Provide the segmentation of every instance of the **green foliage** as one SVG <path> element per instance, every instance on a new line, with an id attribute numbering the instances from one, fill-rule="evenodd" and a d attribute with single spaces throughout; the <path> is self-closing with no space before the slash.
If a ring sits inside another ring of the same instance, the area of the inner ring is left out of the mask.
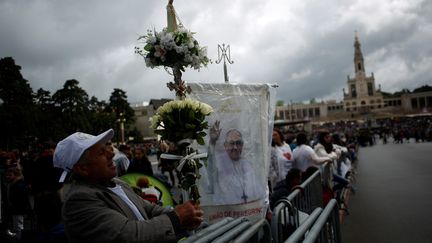
<path id="1" fill-rule="evenodd" d="M 33 92 L 27 80 L 23 78 L 20 72 L 21 67 L 15 64 L 15 62 L 11 57 L 8 57 L 0 59 L 0 97 L 1 101 L 0 110 L 0 146 L 7 149 L 16 148 L 24 148 L 28 143 L 29 137 L 35 132 L 36 128 L 34 125 L 35 116 L 33 98 Z"/>
<path id="2" fill-rule="evenodd" d="M 276 102 L 276 106 L 281 107 L 279 106 L 284 106 L 284 101 L 283 100 L 279 100 Z"/>
<path id="3" fill-rule="evenodd" d="M 108 105 L 105 101 L 98 101 L 96 97 L 89 97 L 86 91 L 79 86 L 79 81 L 72 79 L 65 82 L 63 88 L 56 91 L 53 95 L 48 91 L 41 89 L 34 93 L 27 80 L 24 79 L 20 73 L 21 67 L 16 64 L 12 57 L 0 58 L 0 149 L 8 150 L 17 148 L 28 149 L 31 144 L 42 142 L 49 140 L 57 141 L 74 132 L 81 131 L 96 134 L 111 128 L 115 128 L 118 123 L 116 121 L 118 117 L 115 111 L 112 107 L 123 110 L 129 124 L 134 124 L 135 119 L 133 110 L 127 101 L 126 92 L 115 89 Z M 139 141 L 139 135 L 135 132 L 133 136 Z"/>

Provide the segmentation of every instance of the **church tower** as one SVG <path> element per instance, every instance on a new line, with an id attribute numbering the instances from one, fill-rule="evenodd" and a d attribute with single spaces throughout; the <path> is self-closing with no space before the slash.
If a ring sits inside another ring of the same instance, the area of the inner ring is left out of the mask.
<path id="1" fill-rule="evenodd" d="M 364 63 L 363 54 L 362 54 L 360 42 L 359 42 L 357 33 L 357 31 L 355 35 L 354 48 L 355 52 L 354 53 L 354 58 L 355 72 L 356 76 L 363 74 L 364 77 L 365 72 L 364 67 Z"/>
<path id="2" fill-rule="evenodd" d="M 369 78 L 366 74 L 363 55 L 362 53 L 361 46 L 357 32 L 356 31 L 354 41 L 354 66 L 355 74 L 354 78 L 347 77 L 348 93 L 345 93 L 345 89 L 343 90 L 344 96 L 344 107 L 345 111 L 355 113 L 367 113 L 377 109 L 383 108 L 383 98 L 380 89 L 376 89 L 375 84 L 375 80 L 373 72 Z"/>

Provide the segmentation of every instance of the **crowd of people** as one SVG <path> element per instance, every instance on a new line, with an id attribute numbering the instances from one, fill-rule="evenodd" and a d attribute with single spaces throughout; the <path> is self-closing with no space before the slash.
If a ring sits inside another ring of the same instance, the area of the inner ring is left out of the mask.
<path id="1" fill-rule="evenodd" d="M 273 132 L 273 137 L 271 163 L 269 174 L 270 202 L 270 209 L 274 208 L 279 200 L 287 196 L 312 174 L 319 169 L 321 174 L 323 189 L 323 202 L 324 206 L 331 198 L 339 199 L 340 203 L 345 203 L 341 198 L 341 193 L 342 189 L 347 188 L 350 190 L 355 190 L 349 178 L 353 171 L 353 163 L 356 160 L 357 144 L 347 144 L 341 140 L 338 133 L 330 133 L 327 129 L 317 131 L 312 134 L 301 131 L 296 134 L 295 138 L 289 141 L 291 146 L 285 141 L 283 133 L 279 129 L 275 128 Z M 278 178 L 275 175 L 284 175 Z M 282 146 L 285 150 L 280 150 Z"/>
<path id="2" fill-rule="evenodd" d="M 175 241 L 188 234 L 188 230 L 197 228 L 203 220 L 203 213 L 198 204 L 188 201 L 178 204 L 173 208 L 160 207 L 154 195 L 146 195 L 144 188 L 149 183 L 143 177 L 134 189 L 116 178 L 132 172 L 157 177 L 168 184 L 175 185 L 173 162 L 160 159 L 159 172 L 169 172 L 170 182 L 154 170 L 147 155 L 156 152 L 152 148 L 159 147 L 158 154 L 169 153 L 173 148 L 167 142 L 156 145 L 134 146 L 126 145 L 114 146 L 111 142 L 112 130 L 96 136 L 81 133 L 73 134 L 58 143 L 46 142 L 33 151 L 0 151 L 1 199 L 2 203 L 1 226 L 1 239 L 8 239 L 12 242 L 75 242 L 98 238 L 101 242 L 134 241 L 145 239 L 152 241 Z M 379 122 L 380 129 L 370 129 L 361 124 L 349 122 L 328 123 L 316 128 L 311 134 L 304 131 L 284 132 L 276 128 L 273 131 L 270 167 L 268 177 L 269 201 L 270 211 L 280 199 L 287 196 L 318 169 L 321 173 L 324 204 L 332 198 L 337 198 L 341 204 L 341 190 L 356 191 L 350 179 L 357 156 L 357 146 L 373 145 L 379 137 L 385 144 L 391 135 L 395 144 L 409 141 L 422 142 L 431 140 L 431 126 L 429 120 L 419 119 L 408 119 L 400 121 L 383 120 Z M 225 152 L 233 165 L 240 161 L 243 145 L 241 132 L 234 130 L 230 130 L 223 134 Z M 244 185 L 242 194 L 232 196 L 237 200 L 248 201 L 254 193 Z M 234 179 L 240 180 L 243 167 L 233 168 L 233 172 L 237 171 Z M 216 130 L 213 136 L 216 141 L 219 137 L 220 133 Z M 60 146 L 63 142 L 68 145 Z"/>
<path id="3" fill-rule="evenodd" d="M 0 151 L 1 205 L 1 213 L 0 238 L 12 242 L 67 242 L 62 221 L 61 209 L 63 204 L 63 183 L 59 181 L 63 173 L 62 169 L 54 167 L 53 162 L 54 153 L 56 148 L 56 142 L 43 142 L 31 151 L 20 151 L 16 149 L 11 151 Z M 116 165 L 116 176 L 121 176 L 128 173 L 137 173 L 150 176 L 154 175 L 152 164 L 147 155 L 152 153 L 153 144 L 144 144 L 136 146 L 124 145 L 115 146 L 109 141 L 105 148 L 114 154 L 113 160 Z M 142 196 L 148 198 L 149 195 Z"/>

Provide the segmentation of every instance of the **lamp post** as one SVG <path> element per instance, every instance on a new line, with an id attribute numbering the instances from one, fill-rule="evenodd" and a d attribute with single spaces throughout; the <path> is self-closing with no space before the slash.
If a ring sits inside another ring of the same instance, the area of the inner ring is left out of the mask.
<path id="1" fill-rule="evenodd" d="M 224 64 L 224 73 L 225 83 L 228 83 L 229 81 L 229 77 L 228 79 L 226 60 L 229 64 L 233 64 L 234 62 L 235 61 L 231 60 L 230 51 L 230 47 L 229 45 L 225 46 L 223 43 L 221 47 L 218 43 L 218 60 L 214 62 L 216 62 L 216 64 L 219 64 L 222 60 L 223 58 Z"/>
<path id="2" fill-rule="evenodd" d="M 117 121 L 118 122 L 120 127 L 120 131 L 121 137 L 120 144 L 124 144 L 124 124 L 126 121 L 125 117 L 124 119 L 124 114 L 122 113 L 120 113 L 118 118 Z"/>

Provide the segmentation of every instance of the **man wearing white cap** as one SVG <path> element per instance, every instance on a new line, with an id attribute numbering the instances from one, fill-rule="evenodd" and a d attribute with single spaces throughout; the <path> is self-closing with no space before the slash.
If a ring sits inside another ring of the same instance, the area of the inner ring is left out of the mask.
<path id="1" fill-rule="evenodd" d="M 191 201 L 178 205 L 174 210 L 150 204 L 134 193 L 127 184 L 116 178 L 116 167 L 112 160 L 114 154 L 106 148 L 105 144 L 112 138 L 114 133 L 111 129 L 97 136 L 76 132 L 58 143 L 54 155 L 54 166 L 64 169 L 61 181 L 65 179 L 67 173 L 71 172 L 70 179 L 71 183 L 69 189 L 65 191 L 65 200 L 62 212 L 67 236 L 70 242 L 176 242 L 185 235 L 186 230 L 194 229 L 202 223 L 202 213 L 198 205 Z"/>

